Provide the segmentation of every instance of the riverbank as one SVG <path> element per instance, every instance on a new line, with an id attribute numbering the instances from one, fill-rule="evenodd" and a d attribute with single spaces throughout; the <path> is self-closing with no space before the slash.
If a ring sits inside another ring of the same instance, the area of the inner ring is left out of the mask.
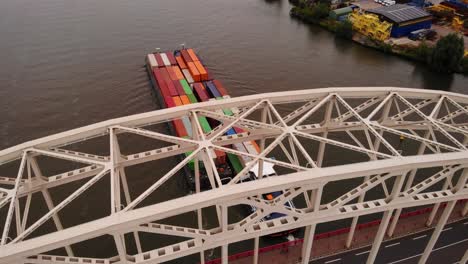
<path id="1" fill-rule="evenodd" d="M 412 45 L 392 43 L 391 41 L 381 41 L 375 40 L 354 31 L 350 22 L 342 22 L 330 19 L 328 15 L 330 11 L 329 5 L 325 2 L 314 3 L 311 8 L 298 1 L 290 1 L 294 6 L 290 11 L 290 16 L 306 23 L 316 25 L 336 34 L 336 36 L 348 39 L 363 46 L 381 51 L 385 53 L 395 55 L 409 60 L 414 61 L 430 66 L 428 59 L 436 44 L 437 43 L 423 42 L 417 45 Z M 468 57 L 464 57 L 459 68 L 450 72 L 453 72 L 468 75 Z M 346 25 L 346 24 L 349 24 L 349 30 Z"/>

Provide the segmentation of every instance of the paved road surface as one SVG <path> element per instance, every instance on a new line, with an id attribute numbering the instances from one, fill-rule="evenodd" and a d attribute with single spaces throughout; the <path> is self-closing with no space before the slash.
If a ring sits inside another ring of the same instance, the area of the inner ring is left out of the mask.
<path id="1" fill-rule="evenodd" d="M 405 237 L 383 242 L 381 246 L 375 263 L 392 264 L 413 264 L 418 262 L 419 258 L 431 236 L 433 229 L 422 232 Z M 464 219 L 457 222 L 447 225 L 441 234 L 427 263 L 430 264 L 450 264 L 457 263 L 462 257 L 464 253 L 468 248 L 468 220 Z M 340 254 L 316 260 L 309 262 L 312 264 L 329 264 L 352 263 L 365 263 L 369 253 L 370 247 L 358 249 Z"/>

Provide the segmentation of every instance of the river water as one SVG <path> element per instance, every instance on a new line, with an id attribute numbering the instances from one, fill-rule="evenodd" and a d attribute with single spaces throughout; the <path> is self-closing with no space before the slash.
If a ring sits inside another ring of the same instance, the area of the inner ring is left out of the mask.
<path id="1" fill-rule="evenodd" d="M 290 7 L 286 0 L 274 1 L 252 0 L 235 1 L 229 0 L 100 0 L 63 1 L 59 0 L 3 0 L 0 4 L 0 150 L 25 141 L 108 119 L 152 110 L 158 108 L 150 94 L 150 85 L 144 66 L 144 56 L 155 49 L 170 50 L 178 48 L 181 43 L 196 50 L 214 76 L 222 81 L 233 96 L 247 95 L 257 93 L 337 86 L 392 86 L 447 90 L 464 93 L 468 91 L 468 80 L 461 75 L 431 73 L 422 65 L 378 52 L 335 37 L 320 28 L 303 24 L 290 18 L 288 14 Z"/>

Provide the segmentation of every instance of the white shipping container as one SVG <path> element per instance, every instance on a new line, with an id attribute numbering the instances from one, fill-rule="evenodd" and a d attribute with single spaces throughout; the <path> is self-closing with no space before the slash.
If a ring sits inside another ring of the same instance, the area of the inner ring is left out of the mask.
<path id="1" fill-rule="evenodd" d="M 160 53 L 162 59 L 165 66 L 171 66 L 171 64 L 166 54 L 164 53 Z"/>
<path id="2" fill-rule="evenodd" d="M 194 83 L 194 81 L 188 69 L 182 69 L 182 72 L 184 76 L 188 83 Z M 192 89 L 193 91 L 193 88 Z"/>
<path id="3" fill-rule="evenodd" d="M 247 151 L 242 143 L 235 143 L 234 145 L 233 143 L 233 148 L 237 150 L 238 151 L 242 152 L 247 153 Z M 244 166 L 251 161 L 252 161 L 252 158 L 247 156 L 241 155 L 239 155 L 244 164 L 243 164 Z"/>
<path id="4" fill-rule="evenodd" d="M 147 57 L 147 62 L 150 66 L 152 68 L 157 68 L 158 66 L 157 60 L 156 59 L 154 55 L 155 54 L 148 54 Z"/>
<path id="5" fill-rule="evenodd" d="M 246 149 L 249 154 L 258 155 L 257 149 L 256 148 L 252 143 L 251 141 L 250 141 L 243 142 L 244 145 Z"/>
<path id="6" fill-rule="evenodd" d="M 182 121 L 185 127 L 187 133 L 189 137 L 192 137 L 192 125 L 188 117 L 187 116 L 183 116 L 185 117 L 182 117 Z"/>

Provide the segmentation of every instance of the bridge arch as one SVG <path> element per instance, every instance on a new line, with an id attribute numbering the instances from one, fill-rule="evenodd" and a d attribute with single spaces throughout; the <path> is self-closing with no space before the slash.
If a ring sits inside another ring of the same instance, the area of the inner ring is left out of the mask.
<path id="1" fill-rule="evenodd" d="M 467 138 L 468 96 L 446 92 L 390 87 L 350 88 L 329 88 L 253 95 L 160 110 L 106 121 L 31 141 L 0 151 L 0 180 L 2 197 L 0 204 L 5 219 L 0 249 L 0 263 L 65 263 L 75 261 L 79 263 L 159 263 L 218 247 L 222 247 L 222 257 L 226 260 L 228 244 L 296 228 L 307 227 L 302 259 L 309 259 L 316 224 L 346 218 L 353 218 L 372 213 L 385 212 L 369 261 L 373 262 L 388 225 L 391 231 L 396 226 L 398 217 L 391 218 L 392 214 L 398 215 L 403 208 L 446 202 L 451 205 L 468 197 L 466 165 L 468 161 Z M 108 191 L 102 194 L 111 196 L 101 200 L 109 208 L 107 214 L 96 219 L 63 223 L 59 213 L 94 185 L 108 179 Z M 155 176 L 149 187 L 132 196 L 126 175 L 126 168 L 182 155 L 186 155 L 166 172 Z M 194 159 L 192 171 L 196 189 L 195 194 L 185 194 L 181 197 L 152 203 L 147 200 Z M 103 258 L 92 258 L 76 255 L 73 245 L 104 235 L 110 236 L 115 243 L 116 255 Z M 244 168 L 224 182 L 214 163 L 216 150 L 245 158 Z M 121 140 L 126 134 L 158 141 L 157 148 L 124 154 Z M 154 128 L 181 118 L 189 120 L 193 126 L 192 136 L 181 138 Z M 186 238 L 181 242 L 156 248 L 141 245 L 140 233 L 158 234 Z M 193 211 L 197 214 L 197 226 L 180 226 L 159 221 Z M 241 204 L 255 207 L 256 211 L 237 221 L 228 221 L 228 209 Z M 241 183 L 243 177 L 251 172 L 262 176 L 267 163 L 278 168 L 278 176 Z M 30 206 L 35 203 L 36 194 L 41 194 L 48 209 L 32 221 L 28 221 Z M 201 224 L 202 208 L 216 208 L 217 227 L 207 229 Z M 104 140 L 108 149 L 103 153 L 91 153 L 78 149 L 88 142 Z M 332 194 L 327 192 L 327 184 L 355 178 L 357 183 Z M 234 149 L 229 146 L 253 141 L 258 142 L 259 152 L 254 154 Z M 50 189 L 76 186 L 57 202 L 51 197 Z M 72 169 L 48 175 L 44 169 L 54 169 L 54 162 L 69 162 Z M 218 125 L 211 131 L 205 132 L 200 125 L 200 116 L 212 120 Z M 348 154 L 340 157 L 342 164 L 328 163 L 330 149 Z M 125 234 L 131 234 L 138 250 L 134 253 L 128 253 Z M 201 174 L 209 180 L 210 190 L 199 192 L 199 179 Z M 269 202 L 260 195 L 274 191 L 282 191 L 281 195 Z M 365 198 L 366 193 L 378 188 L 385 189 L 378 197 Z M 296 208 L 285 206 L 285 202 L 293 199 L 304 201 Z M 49 251 L 63 247 L 68 256 L 54 256 Z M 266 216 L 274 212 L 283 214 L 281 218 L 265 220 Z M 53 223 L 58 231 L 41 229 L 48 222 Z M 241 129 L 236 135 L 226 135 L 226 131 L 234 127 Z M 38 159 L 48 157 L 47 165 L 42 167 Z M 230 109 L 234 115 L 225 115 L 224 109 Z M 281 157 L 269 156 L 280 151 Z"/>

